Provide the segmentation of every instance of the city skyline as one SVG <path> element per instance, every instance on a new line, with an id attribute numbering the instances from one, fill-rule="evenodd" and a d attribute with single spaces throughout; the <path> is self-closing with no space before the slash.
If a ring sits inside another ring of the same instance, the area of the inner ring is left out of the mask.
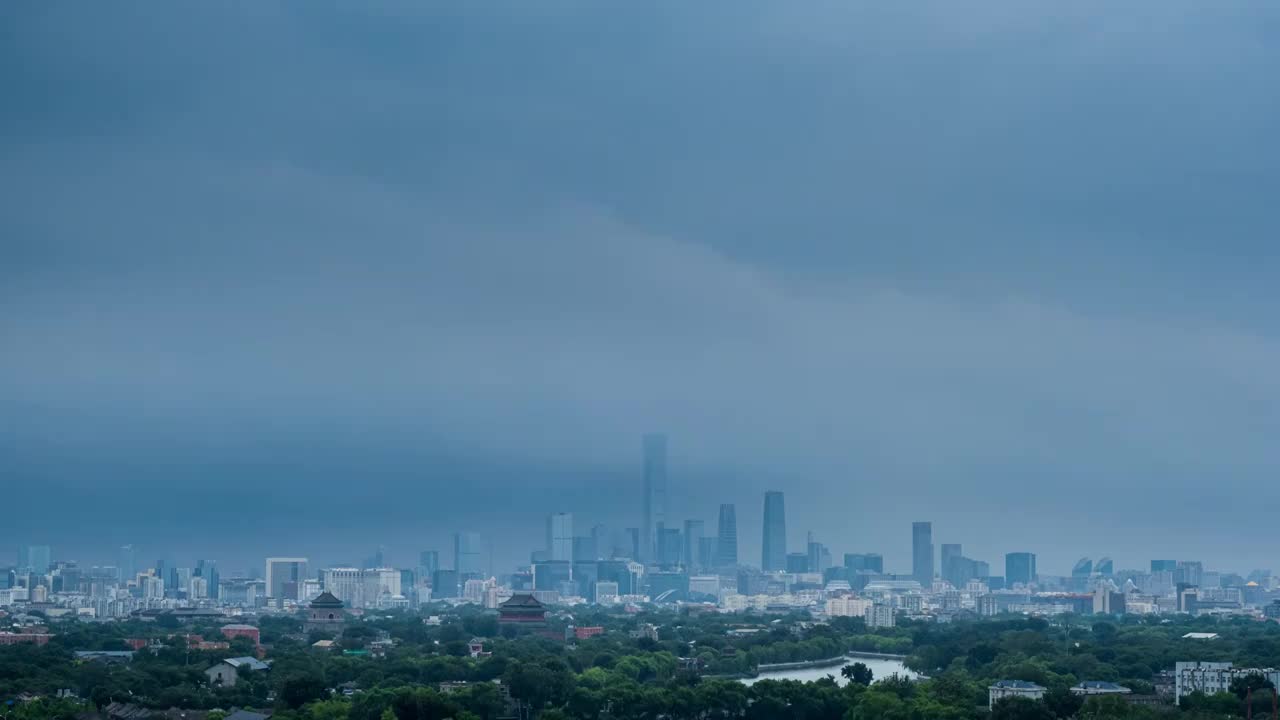
<path id="1" fill-rule="evenodd" d="M 737 504 L 744 558 L 759 557 L 759 493 L 787 492 L 791 546 L 810 530 L 834 548 L 882 547 L 889 564 L 902 566 L 901 524 L 924 516 L 956 532 L 971 556 L 996 561 L 1016 537 L 1050 567 L 1110 551 L 1120 565 L 1166 553 L 1267 566 L 1280 537 L 1266 524 L 1240 522 L 1232 502 L 1203 502 L 1206 493 L 1272 504 L 1280 435 L 1274 189 L 1280 182 L 1274 45 L 1257 41 L 1276 9 L 1255 3 L 1204 27 L 1191 3 L 1145 0 L 1101 12 L 1093 1 L 1051 13 L 1032 3 L 1005 3 L 982 12 L 938 2 L 919 8 L 854 4 L 832 9 L 752 3 L 713 22 L 706 6 L 482 9 L 285 7 L 261 15 L 236 5 L 139 10 L 112 5 L 15 7 L 7 78 L 11 104 L 0 138 L 0 303 L 0 464 L 13 505 L 57 512 L 60 534 L 46 541 L 85 557 L 137 540 L 125 517 L 147 526 L 151 543 L 195 554 L 225 527 L 254 527 L 256 545 L 339 558 L 349 546 L 411 548 L 423 537 L 444 550 L 451 531 L 484 525 L 503 566 L 564 498 L 584 499 L 572 512 L 617 527 L 641 527 L 630 512 L 587 499 L 637 498 L 637 437 L 656 430 L 671 436 L 667 527 Z M 24 512 L 0 527 L 0 545 L 45 542 L 45 512 Z M 566 41 L 614 28 L 617 41 L 576 49 Z M 355 23 L 370 32 L 348 46 L 323 41 Z M 1078 548 L 1083 527 L 1104 530 L 1110 547 Z M 253 555 L 250 543 L 223 538 L 229 557 Z M 1094 499 L 1087 513 L 1058 512 L 1075 497 Z M 752 81 L 778 72 L 791 90 Z M 1232 113 L 1180 112 L 1189 107 L 1238 108 Z"/>

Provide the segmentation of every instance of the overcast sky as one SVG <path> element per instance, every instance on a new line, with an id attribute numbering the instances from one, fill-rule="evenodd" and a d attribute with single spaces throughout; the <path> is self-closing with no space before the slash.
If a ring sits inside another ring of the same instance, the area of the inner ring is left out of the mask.
<path id="1" fill-rule="evenodd" d="M 763 490 L 785 490 L 791 544 L 812 530 L 836 552 L 881 551 L 892 568 L 909 571 L 910 521 L 933 519 L 936 543 L 956 542 L 1000 572 L 1005 551 L 1037 551 L 1042 572 L 1066 572 L 1079 555 L 1112 555 L 1118 567 L 1145 567 L 1151 557 L 1197 559 L 1222 568 L 1279 567 L 1280 530 L 1264 510 L 1280 502 L 1280 132 L 1280 5 L 1267 0 L 801 2 L 455 2 L 47 3 L 30 0 L 0 5 L 0 499 L 0 547 L 48 541 L 58 557 L 112 563 L 117 544 L 135 542 L 143 555 L 258 565 L 263 555 L 310 554 L 316 562 L 361 559 L 382 543 L 398 564 L 470 527 L 492 538 L 495 569 L 505 571 L 541 541 L 543 514 L 558 510 L 618 528 L 640 524 L 640 434 L 660 430 L 670 435 L 671 517 L 714 519 L 718 502 L 737 502 L 743 557 L 758 561 Z"/>

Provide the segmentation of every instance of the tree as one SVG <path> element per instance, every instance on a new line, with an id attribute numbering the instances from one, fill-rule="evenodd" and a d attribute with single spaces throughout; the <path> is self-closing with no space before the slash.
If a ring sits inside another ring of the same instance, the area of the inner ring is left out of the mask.
<path id="1" fill-rule="evenodd" d="M 1250 693 L 1257 694 L 1258 691 L 1264 689 L 1274 689 L 1274 685 L 1261 673 L 1249 673 L 1249 674 L 1237 677 L 1231 681 L 1229 688 L 1230 692 L 1242 700 L 1246 698 Z"/>
<path id="2" fill-rule="evenodd" d="M 327 696 L 328 692 L 323 679 L 317 674 L 299 672 L 285 677 L 280 683 L 278 690 L 278 695 L 281 701 L 290 709 L 297 709 L 308 703 L 322 699 Z"/>
<path id="3" fill-rule="evenodd" d="M 1054 714 L 1044 702 L 1024 697 L 1003 697 L 992 706 L 991 720 L 1055 720 Z"/>
<path id="4" fill-rule="evenodd" d="M 1058 686 L 1047 691 L 1042 700 L 1056 718 L 1065 719 L 1074 717 L 1083 704 L 1083 700 L 1064 686 Z"/>
<path id="5" fill-rule="evenodd" d="M 841 670 L 842 676 L 851 682 L 866 686 L 869 686 L 873 681 L 873 672 L 865 663 L 858 662 L 853 664 L 844 666 Z"/>

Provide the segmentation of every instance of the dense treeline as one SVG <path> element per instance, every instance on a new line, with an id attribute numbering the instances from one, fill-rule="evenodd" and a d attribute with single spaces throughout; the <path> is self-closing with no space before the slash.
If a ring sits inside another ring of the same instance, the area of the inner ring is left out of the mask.
<path id="1" fill-rule="evenodd" d="M 493 615 L 466 607 L 436 626 L 418 614 L 399 613 L 352 623 L 341 643 L 346 650 L 363 648 L 383 635 L 397 642 L 382 658 L 313 650 L 296 617 L 262 618 L 263 641 L 270 644 L 271 671 L 242 674 L 232 688 L 210 688 L 203 671 L 223 658 L 252 652 L 245 640 L 217 653 L 186 650 L 185 633 L 218 638 L 217 626 L 182 628 L 151 623 L 61 623 L 48 646 L 19 645 L 0 648 L 0 700 L 26 693 L 50 696 L 65 688 L 84 699 L 83 704 L 50 700 L 17 704 L 10 714 L 23 720 L 62 718 L 118 700 L 159 708 L 273 707 L 279 720 L 422 720 L 502 717 L 509 708 L 496 679 L 531 716 L 543 718 L 754 718 L 942 720 L 986 717 L 987 685 L 999 679 L 1029 680 L 1050 689 L 1044 701 L 1007 701 L 990 714 L 998 720 L 1072 718 L 1177 718 L 1181 720 L 1244 717 L 1247 692 L 1191 698 L 1184 708 L 1135 706 L 1115 697 L 1082 701 L 1067 690 L 1081 680 L 1110 680 L 1129 686 L 1138 694 L 1152 694 L 1157 674 L 1179 660 L 1226 660 L 1257 667 L 1280 666 L 1280 625 L 1246 620 L 1136 620 L 1096 622 L 1085 618 L 1008 618 L 948 624 L 915 623 L 869 632 L 860 620 L 843 618 L 816 624 L 804 617 L 652 614 L 624 615 L 589 608 L 553 622 L 553 634 L 567 625 L 606 627 L 606 634 L 570 643 L 499 627 Z M 907 666 L 930 678 L 915 682 L 892 678 L 867 685 L 865 675 L 841 688 L 833 679 L 812 683 L 761 681 L 750 686 L 715 675 L 750 674 L 758 664 L 833 658 L 853 649 L 908 653 Z M 73 649 L 120 650 L 131 636 L 161 640 L 168 647 L 137 653 L 131 664 L 76 661 Z M 1253 697 L 1262 717 L 1270 708 L 1270 690 L 1258 686 Z M 483 636 L 488 657 L 470 658 L 467 643 Z M 660 626 L 658 638 L 632 637 L 629 631 L 650 624 Z M 1213 641 L 1183 639 L 1185 632 L 1206 630 L 1221 635 Z M 447 693 L 439 686 L 446 681 L 470 683 Z M 335 690 L 357 688 L 349 697 Z"/>

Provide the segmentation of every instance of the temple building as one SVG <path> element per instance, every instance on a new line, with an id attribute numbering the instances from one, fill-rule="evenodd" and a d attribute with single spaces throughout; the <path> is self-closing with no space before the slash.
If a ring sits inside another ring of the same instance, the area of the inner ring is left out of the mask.
<path id="1" fill-rule="evenodd" d="M 308 633 L 317 632 L 332 637 L 340 636 L 345 628 L 345 615 L 343 602 L 326 590 L 310 602 L 304 627 L 304 631 Z"/>
<path id="2" fill-rule="evenodd" d="M 546 607 L 532 595 L 527 594 L 516 594 L 506 601 L 499 605 L 499 624 L 540 628 L 546 626 Z"/>

